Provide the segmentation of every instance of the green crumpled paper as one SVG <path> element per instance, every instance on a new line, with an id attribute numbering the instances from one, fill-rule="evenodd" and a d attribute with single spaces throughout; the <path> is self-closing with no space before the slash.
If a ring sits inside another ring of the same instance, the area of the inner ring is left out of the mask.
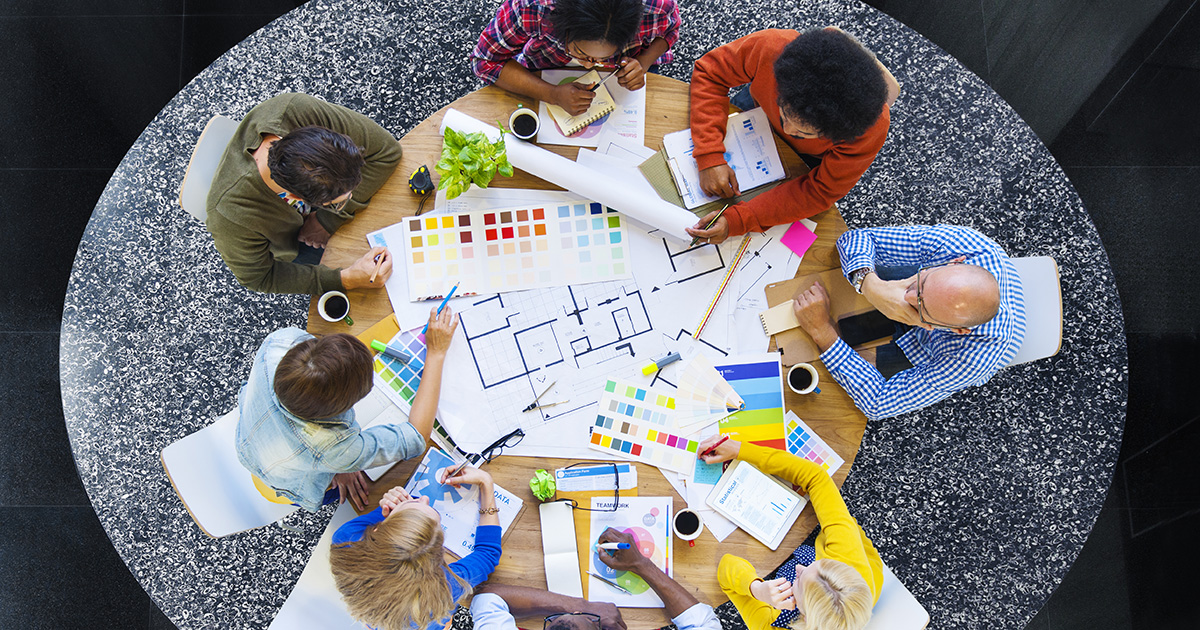
<path id="1" fill-rule="evenodd" d="M 534 471 L 534 476 L 531 480 L 529 485 L 535 497 L 542 501 L 546 501 L 552 498 L 556 492 L 556 485 L 553 476 L 548 473 L 545 469 L 539 469 Z"/>

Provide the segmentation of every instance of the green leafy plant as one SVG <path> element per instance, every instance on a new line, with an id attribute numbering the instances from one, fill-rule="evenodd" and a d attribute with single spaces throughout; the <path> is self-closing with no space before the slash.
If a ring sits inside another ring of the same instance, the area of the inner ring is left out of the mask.
<path id="1" fill-rule="evenodd" d="M 508 162 L 503 134 L 496 142 L 490 141 L 485 134 L 478 132 L 463 134 L 448 127 L 444 134 L 444 140 L 441 158 L 435 165 L 435 169 L 440 175 L 438 190 L 445 190 L 449 199 L 453 199 L 469 189 L 472 184 L 486 188 L 497 173 L 506 177 L 513 176 L 513 168 Z"/>

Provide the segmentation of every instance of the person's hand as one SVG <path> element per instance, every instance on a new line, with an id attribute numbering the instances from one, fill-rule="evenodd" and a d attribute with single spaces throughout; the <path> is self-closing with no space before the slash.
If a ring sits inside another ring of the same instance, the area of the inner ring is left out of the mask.
<path id="1" fill-rule="evenodd" d="M 403 502 L 411 499 L 411 495 L 405 490 L 403 486 L 396 486 L 389 490 L 380 500 L 380 504 L 383 516 L 386 517 Z"/>
<path id="2" fill-rule="evenodd" d="M 582 607 L 579 612 L 585 612 L 595 614 L 599 616 L 602 630 L 626 630 L 627 627 L 618 609 L 614 604 L 606 602 L 595 602 L 589 601 L 586 606 Z"/>
<path id="3" fill-rule="evenodd" d="M 334 474 L 333 484 L 339 489 L 340 504 L 349 500 L 354 508 L 360 511 L 364 509 L 367 504 L 367 499 L 372 483 L 363 471 L 349 473 Z"/>
<path id="4" fill-rule="evenodd" d="M 584 84 L 570 82 L 554 87 L 552 102 L 574 117 L 585 112 L 589 107 L 596 94 L 589 90 L 594 84 L 590 83 Z"/>
<path id="5" fill-rule="evenodd" d="M 809 335 L 823 352 L 831 346 L 838 336 L 836 328 L 831 317 L 829 300 L 827 292 L 820 282 L 815 282 L 812 286 L 797 295 L 793 302 L 793 311 L 802 329 Z"/>
<path id="6" fill-rule="evenodd" d="M 783 578 L 779 578 L 771 580 L 758 580 L 752 583 L 750 589 L 753 596 L 757 599 L 777 609 L 786 610 L 795 609 L 796 605 L 791 582 Z"/>
<path id="7" fill-rule="evenodd" d="M 316 217 L 316 212 L 309 214 L 305 219 L 303 224 L 298 234 L 298 241 L 314 248 L 325 248 L 331 235 L 321 224 Z"/>
<path id="8" fill-rule="evenodd" d="M 486 472 L 477 468 L 470 466 L 465 467 L 460 473 L 450 478 L 445 478 L 458 466 L 453 466 L 444 468 L 438 472 L 438 479 L 443 480 L 440 482 L 457 488 L 463 485 L 472 485 L 481 484 L 485 486 L 491 486 L 493 483 L 492 477 Z"/>
<path id="9" fill-rule="evenodd" d="M 392 272 L 392 258 L 386 247 L 374 247 L 349 267 L 341 270 L 341 277 L 343 286 L 346 290 L 361 288 L 382 288 L 385 282 Z M 371 275 L 374 273 L 376 264 L 375 256 L 381 256 L 381 264 L 374 283 L 370 282 Z"/>
<path id="10" fill-rule="evenodd" d="M 906 301 L 906 295 L 910 286 L 918 279 L 916 275 L 900 280 L 888 281 L 880 279 L 873 271 L 867 275 L 862 284 L 862 292 L 869 302 L 887 318 L 900 323 L 914 326 L 932 328 L 922 323 L 917 309 Z"/>
<path id="11" fill-rule="evenodd" d="M 623 87 L 629 90 L 638 90 L 645 86 L 645 70 L 641 63 L 635 58 L 626 57 L 621 59 L 620 63 L 622 67 L 617 71 L 617 81 Z"/>
<path id="12" fill-rule="evenodd" d="M 431 308 L 428 324 L 428 328 L 425 334 L 427 349 L 427 355 L 445 355 L 451 343 L 452 338 L 458 324 L 458 318 L 449 306 L 446 306 L 439 315 L 436 308 Z"/>
<path id="13" fill-rule="evenodd" d="M 740 190 L 735 172 L 728 164 L 719 164 L 700 171 L 700 187 L 706 194 L 722 198 L 730 198 L 740 194 Z"/>
<path id="14" fill-rule="evenodd" d="M 621 571 L 632 571 L 639 574 L 643 571 L 650 570 L 658 570 L 648 558 L 642 555 L 633 536 L 609 527 L 598 538 L 599 543 L 615 542 L 620 543 L 626 543 L 630 544 L 630 549 L 604 550 L 599 550 L 598 556 L 603 563 L 609 567 Z"/>
<path id="15" fill-rule="evenodd" d="M 726 217 L 723 215 L 718 218 L 711 228 L 704 229 L 709 223 L 712 212 L 698 221 L 696 225 L 686 229 L 687 233 L 695 238 L 700 239 L 700 242 L 706 244 L 720 244 L 729 237 L 729 227 Z"/>
<path id="16" fill-rule="evenodd" d="M 701 458 L 706 463 L 711 464 L 730 461 L 736 458 L 740 452 L 741 442 L 733 439 L 729 439 L 721 443 L 713 452 Z M 715 444 L 722 439 L 722 435 L 715 435 L 707 438 L 701 442 L 698 448 L 698 453 L 704 453 Z"/>

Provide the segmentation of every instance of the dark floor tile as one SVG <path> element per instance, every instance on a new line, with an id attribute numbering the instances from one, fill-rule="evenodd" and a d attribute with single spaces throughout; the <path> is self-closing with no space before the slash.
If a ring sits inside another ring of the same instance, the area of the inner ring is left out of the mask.
<path id="1" fill-rule="evenodd" d="M 6 228 L 0 231 L 0 250 L 8 253 L 4 292 L 0 293 L 0 331 L 59 331 L 65 292 L 79 242 L 95 205 L 111 174 L 108 170 L 26 170 L 0 169 L 0 190 L 6 191 L 0 202 L 0 219 Z"/>
<path id="2" fill-rule="evenodd" d="M 3 603 L 0 607 L 0 628 L 75 628 L 123 630 L 146 627 L 148 598 L 114 550 L 90 505 L 71 508 L 0 507 L 0 575 L 0 584 L 4 585 Z"/>
<path id="3" fill-rule="evenodd" d="M 6 357 L 0 364 L 0 444 L 5 445 L 0 450 L 0 506 L 82 506 L 90 510 L 90 504 L 81 484 L 70 447 L 63 417 L 58 371 L 58 333 L 0 333 L 0 356 Z"/>
<path id="4" fill-rule="evenodd" d="M 1193 1 L 1190 10 L 1174 26 L 1169 34 L 1158 48 L 1154 52 L 1149 61 L 1156 65 L 1195 69 L 1200 70 L 1200 48 L 1197 44 L 1200 40 L 1200 6 Z"/>
<path id="5" fill-rule="evenodd" d="M 1049 611 L 1048 607 L 1044 606 L 1030 621 L 1026 626 L 1026 630 L 1050 630 L 1049 619 Z"/>
<path id="6" fill-rule="evenodd" d="M 184 0 L 104 0 L 100 2 L 93 0 L 5 0 L 0 6 L 0 17 L 17 16 L 29 17 L 38 16 L 102 15 L 106 16 L 125 15 L 177 15 L 183 8 Z"/>
<path id="7" fill-rule="evenodd" d="M 1166 334 L 1128 333 L 1126 337 L 1128 350 L 1130 380 L 1126 422 L 1122 450 L 1122 461 L 1151 446 L 1200 414 L 1200 398 L 1195 395 L 1196 375 L 1195 362 L 1200 353 L 1200 336 L 1193 334 Z"/>
<path id="8" fill-rule="evenodd" d="M 1200 547 L 1195 536 L 1200 530 L 1200 514 L 1194 513 L 1134 538 L 1127 545 L 1127 568 L 1131 613 L 1137 629 L 1172 630 L 1193 630 L 1200 627 L 1200 605 L 1196 604 L 1195 584 L 1192 578 L 1200 561 Z M 1186 465 L 1195 465 L 1193 456 Z M 1168 477 L 1162 483 L 1172 483 Z"/>
<path id="9" fill-rule="evenodd" d="M 1195 290 L 1200 283 L 1194 274 L 1183 271 L 1193 265 L 1195 246 L 1200 240 L 1200 223 L 1195 220 L 1197 201 L 1200 197 L 1200 168 L 1164 168 L 1110 167 L 1078 168 L 1067 165 L 1065 171 L 1078 191 L 1107 251 L 1121 298 L 1127 332 L 1174 333 L 1197 332 L 1200 328 L 1200 291 Z"/>
<path id="10" fill-rule="evenodd" d="M 989 73 L 982 11 L 979 3 L 954 0 L 863 0 L 869 5 L 887 14 L 913 29 L 949 53 L 970 70 L 987 81 Z"/>
<path id="11" fill-rule="evenodd" d="M 179 88 L 180 37 L 182 17 L 91 17 L 15 18 L 0 20 L 0 41 L 5 42 L 5 63 L 0 64 L 0 85 L 4 85 L 4 116 L 0 118 L 0 168 L 114 168 L 139 134 Z"/>
<path id="12" fill-rule="evenodd" d="M 188 15 L 235 15 L 258 14 L 270 14 L 278 16 L 304 4 L 308 0 L 182 0 L 184 13 Z"/>
<path id="13" fill-rule="evenodd" d="M 236 15 L 189 15 L 184 18 L 182 46 L 181 85 L 186 83 L 206 68 L 226 51 L 276 18 L 278 14 L 240 14 Z"/>
<path id="14" fill-rule="evenodd" d="M 149 621 L 148 626 L 149 630 L 176 630 L 177 626 L 161 611 L 155 603 L 151 600 L 149 604 Z"/>
<path id="15" fill-rule="evenodd" d="M 1125 459 L 1122 463 L 1130 509 L 1129 524 L 1133 536 L 1140 536 L 1157 527 L 1168 524 L 1188 515 L 1200 513 L 1200 468 L 1193 465 L 1193 456 L 1200 448 L 1200 417 L 1196 417 L 1161 438 L 1157 442 Z"/>

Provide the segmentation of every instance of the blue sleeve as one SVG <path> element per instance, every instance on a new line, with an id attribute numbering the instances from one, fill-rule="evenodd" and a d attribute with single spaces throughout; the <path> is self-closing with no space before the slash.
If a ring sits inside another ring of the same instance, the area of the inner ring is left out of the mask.
<path id="1" fill-rule="evenodd" d="M 343 524 L 335 533 L 332 539 L 332 545 L 335 546 L 345 543 L 357 542 L 363 538 L 367 529 L 383 521 L 382 507 L 378 507 L 374 510 L 366 514 L 357 517 Z"/>
<path id="2" fill-rule="evenodd" d="M 474 587 L 486 581 L 499 563 L 501 555 L 501 527 L 497 525 L 481 525 L 477 527 L 474 548 L 472 552 L 460 560 L 449 565 L 451 570 Z"/>

